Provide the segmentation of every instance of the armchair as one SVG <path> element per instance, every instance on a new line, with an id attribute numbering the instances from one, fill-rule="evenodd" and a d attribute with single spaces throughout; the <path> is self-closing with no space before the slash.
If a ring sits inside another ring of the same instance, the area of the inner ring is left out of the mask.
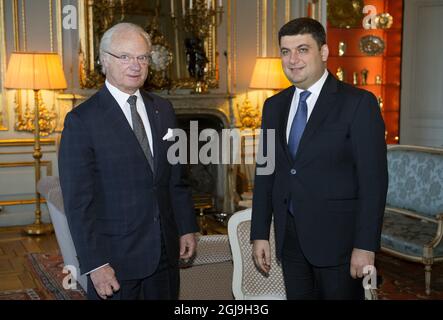
<path id="1" fill-rule="evenodd" d="M 271 269 L 267 277 L 257 269 L 252 258 L 252 246 L 250 240 L 251 209 L 247 209 L 235 213 L 230 219 L 228 223 L 228 233 L 231 246 L 234 268 L 232 288 L 235 299 L 239 300 L 262 299 L 275 299 L 282 300 L 286 299 L 286 295 L 282 272 L 280 264 L 276 260 L 275 254 L 272 254 L 271 265 Z M 272 249 L 275 247 L 273 226 L 271 226 L 270 243 Z"/>
<path id="2" fill-rule="evenodd" d="M 393 145 L 388 147 L 388 162 L 389 184 L 381 240 L 382 251 L 408 261 L 421 263 L 425 270 L 425 292 L 429 295 L 431 291 L 431 270 L 434 263 L 443 262 L 443 149 L 403 145 Z"/>
<path id="3" fill-rule="evenodd" d="M 68 225 L 66 216 L 64 211 L 62 194 L 59 179 L 58 177 L 50 176 L 41 179 L 37 185 L 37 190 L 43 195 L 47 202 L 51 220 L 53 224 L 56 236 L 63 258 L 64 264 L 74 266 L 77 271 L 77 280 L 86 293 L 87 289 L 87 279 L 85 275 L 80 275 L 78 259 L 74 245 Z"/>
<path id="4" fill-rule="evenodd" d="M 232 262 L 232 258 L 229 246 L 228 235 L 203 235 L 198 237 L 196 254 L 190 262 L 181 266 L 180 273 L 180 291 L 179 300 L 232 300 L 232 273 L 233 269 Z"/>
<path id="5" fill-rule="evenodd" d="M 243 300 L 256 299 L 273 299 L 282 300 L 286 299 L 286 294 L 282 270 L 280 264 L 276 259 L 275 254 L 271 252 L 271 270 L 267 277 L 259 271 L 255 265 L 252 256 L 252 245 L 250 241 L 250 233 L 251 215 L 252 209 L 249 208 L 234 214 L 230 219 L 228 223 L 228 233 L 231 246 L 234 268 L 233 281 L 232 286 L 235 299 Z M 375 289 L 365 289 L 365 300 L 378 300 L 377 294 Z M 270 240 L 271 251 L 275 248 L 274 228 L 272 222 L 270 233 Z"/>

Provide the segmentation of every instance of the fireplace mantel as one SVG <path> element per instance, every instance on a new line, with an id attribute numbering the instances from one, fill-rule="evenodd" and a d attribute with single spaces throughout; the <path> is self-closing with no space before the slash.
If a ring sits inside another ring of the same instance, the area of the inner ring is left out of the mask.
<path id="1" fill-rule="evenodd" d="M 221 93 L 195 94 L 187 94 L 173 93 L 175 94 L 159 93 L 154 93 L 168 100 L 172 103 L 177 115 L 183 114 L 190 115 L 211 115 L 219 118 L 222 122 L 225 128 L 235 128 L 238 117 L 234 113 L 232 105 L 234 96 Z M 71 110 L 75 106 L 86 100 L 96 92 L 95 90 L 85 90 L 81 95 L 65 94 L 60 94 L 58 97 L 58 102 L 60 111 L 59 120 L 60 125 L 56 130 L 60 132 L 62 129 L 63 122 L 67 112 Z"/>
<path id="2" fill-rule="evenodd" d="M 221 120 L 225 128 L 230 128 L 235 127 L 235 116 L 230 105 L 234 97 L 230 95 L 224 94 L 208 93 L 210 94 L 160 94 L 163 98 L 168 99 L 172 103 L 177 115 L 183 114 L 192 115 L 210 115 L 215 116 Z"/>

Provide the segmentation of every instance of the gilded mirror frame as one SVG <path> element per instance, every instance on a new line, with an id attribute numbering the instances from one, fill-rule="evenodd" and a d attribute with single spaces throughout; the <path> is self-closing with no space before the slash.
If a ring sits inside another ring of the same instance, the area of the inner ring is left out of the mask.
<path id="1" fill-rule="evenodd" d="M 102 32 L 110 26 L 109 22 L 114 18 L 109 16 L 115 14 L 107 6 L 108 0 L 78 0 L 79 34 L 79 40 L 80 44 L 79 53 L 79 81 L 81 88 L 88 89 L 99 89 L 105 80 L 96 64 L 95 60 L 98 55 L 98 47 Z M 188 74 L 186 70 L 186 54 L 184 44 L 179 41 L 178 30 L 184 30 L 183 26 L 178 25 L 174 29 L 175 37 L 170 44 L 172 48 L 174 63 L 170 68 L 178 71 L 170 71 L 172 83 L 170 87 L 163 89 L 175 89 L 194 88 L 196 84 L 196 80 L 188 76 L 180 76 L 180 74 Z M 208 59 L 207 70 L 205 81 L 209 88 L 218 88 L 219 83 L 218 54 L 216 47 L 217 41 L 217 26 L 210 26 L 208 37 L 204 39 L 204 47 L 206 55 Z M 115 2 L 123 3 L 127 0 L 120 0 Z M 172 23 L 182 23 L 176 20 Z M 98 10 L 93 8 L 101 8 L 104 10 Z M 111 13 L 108 15 L 103 14 L 107 12 Z"/>
<path id="2" fill-rule="evenodd" d="M 6 70 L 6 34 L 5 25 L 4 4 L 4 0 L 0 0 L 0 131 L 4 131 L 8 130 L 7 119 L 8 121 L 7 112 L 8 114 L 7 105 L 7 92 L 4 87 Z"/>

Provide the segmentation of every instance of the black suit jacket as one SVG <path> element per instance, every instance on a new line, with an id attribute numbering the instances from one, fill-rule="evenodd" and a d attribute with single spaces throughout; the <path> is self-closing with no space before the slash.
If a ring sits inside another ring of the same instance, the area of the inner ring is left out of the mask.
<path id="1" fill-rule="evenodd" d="M 153 273 L 158 264 L 160 256 L 161 233 L 165 242 L 170 265 L 178 265 L 179 249 L 179 235 L 198 231 L 190 192 L 183 182 L 180 165 L 170 165 L 167 160 L 167 149 L 172 142 L 162 140 L 168 129 L 177 127 L 173 108 L 169 101 L 155 95 L 141 91 L 151 126 L 154 152 L 154 171 L 153 173 L 135 135 L 117 102 L 105 86 L 100 91 L 66 115 L 59 156 L 60 179 L 67 218 L 80 263 L 81 273 L 87 272 L 106 263 L 110 263 L 115 270 L 118 279 L 140 279 Z"/>
<path id="2" fill-rule="evenodd" d="M 253 199 L 251 239 L 268 239 L 272 213 L 274 213 L 277 257 L 281 258 L 284 235 L 288 212 L 289 199 L 292 199 L 295 223 L 300 245 L 308 261 L 317 266 L 330 266 L 349 262 L 353 247 L 373 251 L 379 250 L 381 229 L 387 190 L 387 173 L 386 146 L 384 137 L 385 129 L 377 101 L 373 94 L 338 81 L 329 74 L 307 124 L 299 145 L 295 161 L 290 156 L 286 139 L 286 127 L 290 107 L 295 88 L 293 86 L 266 100 L 263 110 L 262 129 L 275 129 L 276 134 L 275 161 L 275 170 L 272 175 L 262 176 L 256 174 Z M 265 131 L 262 142 L 267 140 Z"/>

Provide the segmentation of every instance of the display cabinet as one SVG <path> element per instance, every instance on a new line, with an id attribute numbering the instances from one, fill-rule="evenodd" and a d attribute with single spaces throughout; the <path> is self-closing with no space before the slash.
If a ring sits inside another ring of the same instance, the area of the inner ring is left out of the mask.
<path id="1" fill-rule="evenodd" d="M 372 92 L 378 99 L 386 127 L 386 141 L 390 144 L 399 143 L 399 131 L 401 63 L 402 35 L 403 1 L 397 0 L 348 0 L 344 1 L 334 0 L 328 0 L 327 31 L 327 37 L 330 53 L 328 61 L 328 69 L 345 82 L 352 84 Z M 373 30 L 370 25 L 364 25 L 363 22 L 371 22 L 371 16 L 374 20 Z M 365 5 L 368 11 L 364 12 Z"/>

